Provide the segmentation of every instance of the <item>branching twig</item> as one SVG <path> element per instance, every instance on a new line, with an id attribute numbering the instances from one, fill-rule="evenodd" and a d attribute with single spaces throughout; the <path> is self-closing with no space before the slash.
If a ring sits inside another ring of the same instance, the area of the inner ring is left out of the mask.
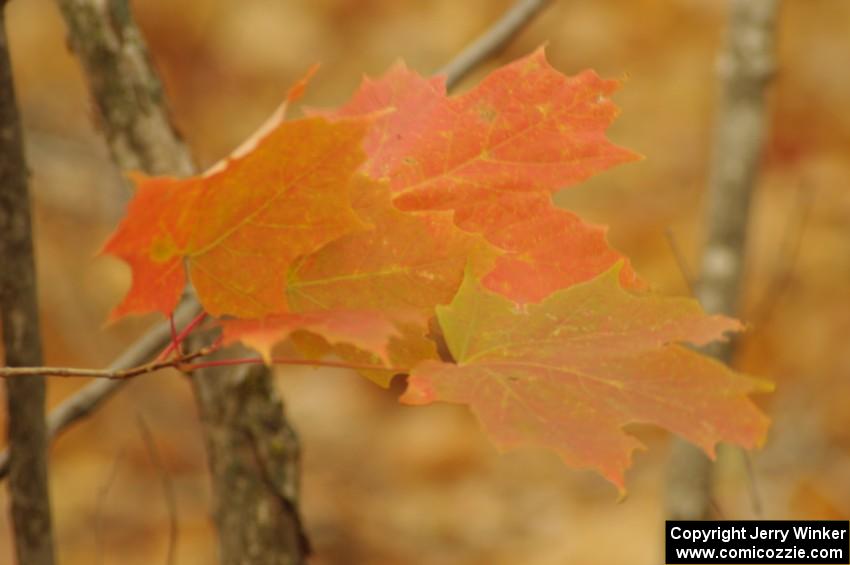
<path id="1" fill-rule="evenodd" d="M 43 376 L 66 377 L 91 377 L 112 380 L 126 380 L 164 369 L 175 368 L 185 372 L 191 372 L 199 369 L 216 367 L 266 364 L 265 359 L 252 357 L 246 358 L 222 359 L 192 364 L 188 363 L 217 351 L 218 346 L 210 346 L 172 359 L 157 361 L 126 369 L 99 369 L 56 367 L 0 367 L 0 378 L 17 378 Z M 406 369 L 373 364 L 339 361 L 281 358 L 272 358 L 269 364 L 278 365 L 307 366 L 362 370 L 379 370 L 406 373 Z"/>
<path id="2" fill-rule="evenodd" d="M 70 377 L 92 377 L 119 380 L 126 380 L 131 378 L 169 368 L 185 369 L 185 365 L 191 361 L 210 354 L 218 348 L 215 347 L 206 347 L 185 355 L 164 361 L 157 361 L 136 367 L 120 370 L 53 367 L 0 367 L 0 377 L 13 378 L 41 376 Z"/>
<path id="3" fill-rule="evenodd" d="M 160 354 L 157 358 L 157 360 L 162 360 L 167 359 L 172 352 L 177 351 L 177 355 L 181 355 L 180 350 L 181 345 L 191 332 L 205 320 L 207 316 L 206 312 L 201 312 L 178 333 L 172 328 L 172 341 Z M 171 318 L 173 327 L 173 315 Z"/>
<path id="4" fill-rule="evenodd" d="M 745 264 L 744 255 L 752 194 L 759 165 L 765 129 L 765 89 L 775 71 L 774 47 L 778 0 L 731 0 L 729 26 L 725 43 L 717 60 L 717 68 L 720 90 L 708 191 L 708 212 L 706 232 L 697 297 L 708 312 L 736 316 Z M 699 449 L 682 441 L 676 441 L 670 460 L 667 487 L 667 514 L 670 519 L 707 519 L 711 513 L 711 463 Z M 722 342 L 707 348 L 706 352 L 726 362 L 731 360 L 734 342 Z"/>
<path id="5" fill-rule="evenodd" d="M 465 49 L 450 62 L 434 74 L 446 75 L 446 86 L 450 90 L 470 72 L 483 62 L 496 54 L 503 48 L 542 10 L 553 0 L 519 0 L 501 19 L 496 22 L 477 39 Z"/>

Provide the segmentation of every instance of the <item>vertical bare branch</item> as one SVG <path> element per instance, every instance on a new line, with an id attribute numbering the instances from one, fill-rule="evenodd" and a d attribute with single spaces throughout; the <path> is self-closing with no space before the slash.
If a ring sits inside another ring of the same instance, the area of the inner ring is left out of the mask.
<path id="1" fill-rule="evenodd" d="M 0 0 L 0 315 L 6 364 L 10 366 L 41 365 L 42 358 L 28 182 L 28 173 L 24 156 L 21 127 L 16 102 L 6 31 L 5 11 L 6 1 Z M 9 483 L 15 550 L 19 563 L 30 565 L 51 565 L 54 561 L 54 553 L 47 471 L 47 441 L 45 425 L 45 378 L 41 377 L 7 383 L 8 439 L 10 455 L 10 476 Z"/>
<path id="2" fill-rule="evenodd" d="M 737 313 L 744 270 L 746 235 L 749 222 L 749 210 L 763 146 L 766 117 L 766 88 L 775 71 L 775 27 L 779 0 L 760 1 L 734 0 L 731 5 L 731 16 L 726 45 L 717 62 L 717 70 L 721 86 L 721 94 L 709 180 L 707 229 L 698 294 L 706 311 L 733 314 Z M 730 348 L 725 347 L 722 354 L 728 357 Z"/>
<path id="3" fill-rule="evenodd" d="M 717 60 L 717 70 L 720 93 L 715 129 L 708 192 L 708 209 L 705 240 L 697 296 L 707 312 L 737 315 L 745 264 L 745 252 L 749 213 L 765 132 L 765 90 L 775 71 L 775 31 L 779 0 L 731 0 L 729 23 L 724 45 Z M 700 450 L 679 441 L 674 447 L 670 462 L 667 498 L 667 514 L 672 519 L 707 519 L 711 513 L 711 464 Z M 714 344 L 706 352 L 726 362 L 731 361 L 735 346 L 734 342 Z"/>

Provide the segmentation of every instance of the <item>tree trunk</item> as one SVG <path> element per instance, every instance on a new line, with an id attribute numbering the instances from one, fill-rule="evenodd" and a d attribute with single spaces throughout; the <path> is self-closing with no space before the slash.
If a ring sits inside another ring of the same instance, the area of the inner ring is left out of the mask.
<path id="1" fill-rule="evenodd" d="M 220 537 L 221 561 L 224 565 L 300 565 L 309 551 L 309 544 L 303 530 L 298 505 L 299 451 L 297 437 L 285 418 L 283 406 L 269 378 L 268 369 L 260 365 L 239 366 L 224 373 L 219 367 L 196 371 L 193 381 L 206 433 L 206 440 L 215 493 L 227 493 L 226 497 L 218 496 L 214 514 Z M 235 355 L 231 349 L 228 356 Z"/>
<path id="2" fill-rule="evenodd" d="M 0 0 L 0 315 L 5 353 L 5 364 L 9 366 L 38 366 L 43 364 L 40 336 L 27 169 L 24 157 L 21 127 L 16 104 L 6 32 L 5 11 L 6 1 Z M 19 563 L 29 565 L 50 565 L 54 563 L 54 553 L 47 470 L 47 444 L 45 418 L 45 377 L 6 380 L 7 397 L 9 460 L 9 486 L 15 550 Z"/>

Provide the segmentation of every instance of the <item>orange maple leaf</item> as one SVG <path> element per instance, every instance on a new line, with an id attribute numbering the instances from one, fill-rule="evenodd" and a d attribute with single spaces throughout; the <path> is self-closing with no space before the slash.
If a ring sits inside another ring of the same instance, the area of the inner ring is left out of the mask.
<path id="1" fill-rule="evenodd" d="M 172 312 L 185 284 L 184 264 L 201 303 L 209 314 L 256 318 L 288 311 L 284 290 L 288 268 L 297 257 L 314 251 L 344 234 L 366 228 L 351 207 L 349 191 L 355 172 L 365 158 L 360 146 L 369 121 L 364 118 L 331 122 L 322 118 L 309 118 L 280 123 L 243 156 L 230 160 L 225 167 L 211 175 L 181 179 L 136 177 L 137 191 L 126 216 L 103 250 L 127 261 L 133 272 L 133 284 L 125 300 L 113 311 L 113 316 L 153 311 Z"/>

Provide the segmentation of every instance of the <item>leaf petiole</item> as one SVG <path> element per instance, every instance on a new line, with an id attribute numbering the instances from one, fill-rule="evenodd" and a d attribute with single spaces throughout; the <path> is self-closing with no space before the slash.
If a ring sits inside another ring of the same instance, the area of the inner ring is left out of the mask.
<path id="1" fill-rule="evenodd" d="M 327 361 L 303 359 L 279 358 L 272 358 L 269 364 L 278 365 L 310 366 L 361 370 L 377 370 L 388 371 L 407 374 L 409 369 L 393 367 L 389 367 L 381 365 L 364 363 L 355 363 L 340 361 Z M 181 365 L 181 370 L 190 371 L 211 367 L 241 365 L 244 364 L 262 364 L 267 362 L 263 359 L 259 358 L 241 358 L 205 361 L 189 365 Z"/>
<path id="2" fill-rule="evenodd" d="M 180 345 L 193 330 L 206 319 L 207 313 L 202 311 L 195 318 L 191 320 L 181 332 L 178 335 L 174 326 L 173 316 L 169 316 L 172 326 L 172 341 L 159 355 L 156 360 L 161 361 L 167 359 L 172 352 L 177 351 L 179 357 L 181 353 L 179 349 Z"/>

